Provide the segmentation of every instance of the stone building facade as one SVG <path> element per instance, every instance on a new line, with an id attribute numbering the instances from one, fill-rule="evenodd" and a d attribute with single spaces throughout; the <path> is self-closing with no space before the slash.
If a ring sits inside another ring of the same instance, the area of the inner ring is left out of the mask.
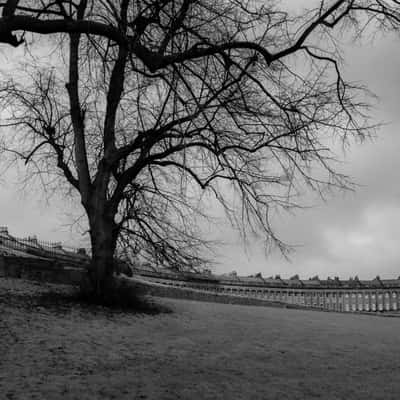
<path id="1" fill-rule="evenodd" d="M 283 279 L 279 276 L 265 278 L 260 274 L 248 277 L 239 276 L 235 273 L 216 275 L 207 270 L 202 273 L 179 272 L 152 266 L 148 264 L 136 264 L 128 275 L 124 270 L 118 271 L 129 276 L 134 286 L 135 279 L 145 285 L 150 292 L 175 297 L 185 294 L 181 297 L 214 301 L 230 301 L 244 304 L 263 303 L 327 310 L 341 312 L 397 312 L 400 308 L 400 279 L 385 279 L 361 280 L 356 277 L 348 280 L 332 279 L 320 280 L 317 276 L 307 280 L 302 280 L 296 275 L 289 279 Z M 20 240 L 10 235 L 6 227 L 0 227 L 0 276 L 9 276 L 75 284 L 79 283 L 86 271 L 90 258 L 82 249 L 66 249 L 59 243 L 39 242 L 35 236 Z"/>
<path id="2" fill-rule="evenodd" d="M 134 272 L 135 276 L 139 276 L 147 282 L 160 285 L 189 289 L 196 292 L 205 292 L 227 296 L 250 298 L 289 305 L 341 312 L 394 312 L 400 310 L 400 279 L 384 280 L 377 277 L 373 280 L 359 280 L 358 278 L 347 280 L 332 279 L 322 280 L 315 278 L 307 280 L 301 280 L 297 277 L 293 279 L 269 278 L 263 278 L 259 275 L 255 277 L 241 277 L 233 275 L 207 275 L 191 273 L 176 273 L 172 271 L 160 270 L 150 270 L 136 269 Z"/>

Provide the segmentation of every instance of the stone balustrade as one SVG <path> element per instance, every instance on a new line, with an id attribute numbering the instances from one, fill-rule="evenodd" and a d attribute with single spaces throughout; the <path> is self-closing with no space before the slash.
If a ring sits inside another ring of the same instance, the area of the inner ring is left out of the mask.
<path id="1" fill-rule="evenodd" d="M 381 281 L 376 279 L 371 281 L 332 281 L 328 283 L 321 281 L 317 284 L 310 284 L 295 288 L 291 287 L 285 287 L 286 281 L 280 279 L 275 286 L 270 282 L 258 283 L 254 282 L 245 284 L 235 279 L 230 280 L 225 278 L 221 279 L 205 280 L 196 280 L 191 277 L 184 279 L 177 274 L 157 273 L 144 272 L 136 269 L 134 274 L 151 283 L 155 283 L 178 288 L 190 289 L 196 292 L 207 292 L 214 295 L 216 294 L 262 300 L 296 306 L 313 308 L 339 312 L 392 312 L 400 310 L 400 280 Z"/>

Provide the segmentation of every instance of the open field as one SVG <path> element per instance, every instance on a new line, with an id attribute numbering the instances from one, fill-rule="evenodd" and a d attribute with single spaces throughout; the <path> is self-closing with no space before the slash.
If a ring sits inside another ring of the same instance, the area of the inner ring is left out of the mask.
<path id="1" fill-rule="evenodd" d="M 382 318 L 363 315 L 342 314 L 273 308 L 205 303 L 178 300 L 156 299 L 168 307 L 174 312 L 148 315 L 108 311 L 100 307 L 87 306 L 43 298 L 50 291 L 66 292 L 66 288 L 49 285 L 41 285 L 18 280 L 0 279 L 0 399 L 246 399 L 398 399 L 400 395 L 400 318 Z"/>

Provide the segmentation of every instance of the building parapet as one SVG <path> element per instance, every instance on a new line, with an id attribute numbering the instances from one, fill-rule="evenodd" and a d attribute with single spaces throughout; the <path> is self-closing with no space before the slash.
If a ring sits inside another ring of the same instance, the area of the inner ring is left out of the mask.
<path id="1" fill-rule="evenodd" d="M 146 276 L 162 276 L 167 278 L 208 282 L 221 285 L 242 286 L 247 286 L 257 288 L 279 288 L 313 290 L 329 290 L 368 289 L 391 288 L 400 288 L 400 278 L 382 280 L 378 277 L 372 280 L 361 280 L 357 277 L 341 280 L 337 277 L 324 280 L 314 277 L 307 280 L 302 280 L 296 275 L 288 279 L 283 279 L 279 276 L 260 279 L 260 276 L 238 276 L 207 274 L 173 271 L 166 268 L 160 268 L 156 271 L 143 270 L 137 266 L 134 270 L 135 274 Z"/>

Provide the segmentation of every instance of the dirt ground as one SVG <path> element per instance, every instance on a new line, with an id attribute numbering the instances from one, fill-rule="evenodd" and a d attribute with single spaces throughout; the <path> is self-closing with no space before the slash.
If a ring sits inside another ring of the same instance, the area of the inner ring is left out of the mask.
<path id="1" fill-rule="evenodd" d="M 65 293 L 66 288 L 0 278 L 0 399 L 203 399 L 364 399 L 400 399 L 400 318 L 390 318 L 272 308 L 205 303 L 177 300 L 156 299 L 161 303 L 169 307 L 173 312 L 149 315 L 110 311 L 102 308 L 52 300 L 43 300 L 45 295 L 54 292 Z"/>

